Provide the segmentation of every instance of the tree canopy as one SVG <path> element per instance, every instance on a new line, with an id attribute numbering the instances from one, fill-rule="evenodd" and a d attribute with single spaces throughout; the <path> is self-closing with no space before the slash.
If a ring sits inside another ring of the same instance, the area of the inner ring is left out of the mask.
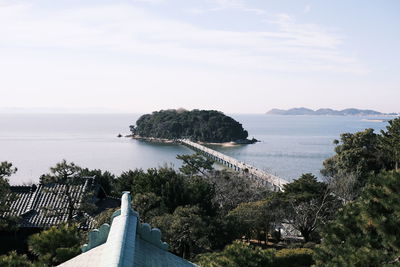
<path id="1" fill-rule="evenodd" d="M 363 192 L 359 199 L 346 205 L 339 213 L 336 219 L 328 225 L 322 235 L 322 244 L 318 247 L 315 258 L 318 266 L 398 266 L 400 261 L 400 226 L 399 222 L 400 214 L 400 173 L 392 171 L 393 172 L 384 172 L 373 177 Z"/>
<path id="2" fill-rule="evenodd" d="M 0 215 L 8 211 L 9 211 L 10 205 L 9 201 L 15 197 L 11 195 L 11 192 L 8 177 L 15 173 L 17 170 L 17 168 L 13 167 L 12 163 L 5 161 L 0 163 Z M 16 218 L 13 218 L 9 216 L 0 216 L 0 230 L 10 230 L 10 226 L 14 223 Z"/>
<path id="3" fill-rule="evenodd" d="M 383 149 L 389 156 L 389 161 L 391 164 L 390 168 L 391 167 L 398 171 L 400 167 L 400 118 L 396 118 L 398 119 L 390 120 L 388 123 L 390 124 L 386 127 L 386 131 L 382 130 L 381 132 L 382 136 L 382 145 Z"/>
<path id="4" fill-rule="evenodd" d="M 263 249 L 240 242 L 235 242 L 227 246 L 226 246 L 224 250 L 220 252 L 208 253 L 200 255 L 196 258 L 196 263 L 204 267 L 217 267 L 221 266 L 238 267 L 246 266 L 251 267 L 305 267 L 313 265 L 313 251 L 307 248 L 287 249 L 283 249 L 278 251 L 273 249 Z"/>
<path id="5" fill-rule="evenodd" d="M 1 255 L 0 258 L 0 266 L 9 267 L 32 267 L 33 265 L 28 259 L 26 255 L 18 255 L 16 251 L 12 251 L 6 255 Z"/>
<path id="6" fill-rule="evenodd" d="M 367 177 L 372 174 L 380 172 L 387 164 L 385 154 L 381 147 L 380 136 L 375 133 L 373 129 L 367 129 L 361 132 L 351 133 L 346 133 L 342 134 L 340 140 L 335 140 L 336 146 L 335 150 L 336 154 L 330 158 L 326 159 L 323 163 L 324 167 L 321 171 L 322 174 L 330 179 L 330 183 L 334 186 L 335 194 L 347 201 L 351 201 L 358 196 L 365 185 L 367 181 Z"/>
<path id="7" fill-rule="evenodd" d="M 290 224 L 303 235 L 305 242 L 310 241 L 310 236 L 319 226 L 324 224 L 331 220 L 336 211 L 340 206 L 340 202 L 329 190 L 327 184 L 317 181 L 316 177 L 309 173 L 308 174 L 304 174 L 298 179 L 288 184 L 284 185 L 284 191 L 276 194 L 275 199 L 277 204 L 274 208 L 280 208 L 284 211 L 283 220 Z"/>
<path id="8" fill-rule="evenodd" d="M 54 226 L 42 232 L 30 236 L 28 241 L 29 249 L 34 255 L 38 257 L 39 262 L 49 266 L 57 265 L 79 254 L 80 252 L 80 247 L 82 238 L 78 229 L 76 225 L 62 225 L 57 227 Z"/>
<path id="9" fill-rule="evenodd" d="M 375 175 L 385 170 L 399 169 L 400 155 L 400 117 L 389 121 L 386 129 L 377 134 L 373 129 L 367 129 L 361 132 L 341 134 L 340 140 L 333 141 L 337 145 L 335 149 L 336 154 L 327 159 L 323 163 L 324 167 L 320 172 L 328 178 L 331 187 L 336 195 L 340 197 L 346 202 L 352 201 L 358 197 L 366 184 L 370 175 Z"/>
<path id="10" fill-rule="evenodd" d="M 89 193 L 85 193 L 83 197 L 74 193 L 74 186 L 84 185 L 86 178 L 82 176 L 82 168 L 74 164 L 73 162 L 69 163 L 65 159 L 55 165 L 55 166 L 50 168 L 50 173 L 40 177 L 41 183 L 48 184 L 60 184 L 64 186 L 62 188 L 50 187 L 47 190 L 60 198 L 67 203 L 67 208 L 66 215 L 63 207 L 54 207 L 48 210 L 49 215 L 58 216 L 62 216 L 67 215 L 67 221 L 68 223 L 80 221 L 85 222 L 84 213 L 89 213 L 94 210 L 95 206 L 89 199 L 93 196 Z"/>
<path id="11" fill-rule="evenodd" d="M 214 142 L 227 142 L 246 139 L 248 136 L 248 132 L 244 130 L 241 124 L 232 118 L 225 115 L 221 112 L 213 110 L 194 110 L 190 111 L 182 110 L 162 110 L 141 116 L 136 122 L 136 126 L 131 126 L 130 128 L 133 134 L 143 137 L 149 137 L 170 139 L 183 138 L 187 138 L 195 141 Z"/>

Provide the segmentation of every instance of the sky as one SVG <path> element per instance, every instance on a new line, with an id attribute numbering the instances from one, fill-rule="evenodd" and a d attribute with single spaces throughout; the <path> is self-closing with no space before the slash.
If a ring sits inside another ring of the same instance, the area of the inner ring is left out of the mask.
<path id="1" fill-rule="evenodd" d="M 170 108 L 214 109 L 229 113 L 264 113 L 270 109 L 299 107 L 344 109 L 349 107 L 375 109 L 384 112 L 400 112 L 400 1 L 394 0 L 334 0 L 281 0 L 277 1 L 263 0 L 95 0 L 48 0 L 0 0 L 0 110 L 36 109 L 47 112 L 58 111 L 128 112 L 141 113 Z"/>

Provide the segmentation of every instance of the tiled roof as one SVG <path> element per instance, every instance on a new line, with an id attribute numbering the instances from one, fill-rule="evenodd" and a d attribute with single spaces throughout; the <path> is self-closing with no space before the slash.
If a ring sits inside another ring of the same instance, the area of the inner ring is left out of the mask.
<path id="1" fill-rule="evenodd" d="M 112 225 L 104 224 L 99 229 L 92 230 L 89 234 L 89 243 L 84 245 L 82 249 L 83 253 L 58 266 L 61 267 L 73 267 L 77 266 L 84 267 L 132 267 L 136 266 L 145 267 L 195 267 L 198 266 L 169 252 L 167 243 L 161 241 L 161 231 L 156 228 L 151 228 L 149 224 L 140 224 L 139 219 L 139 214 L 132 209 L 131 204 L 131 197 L 129 192 L 124 192 L 121 199 L 121 209 L 115 212 L 112 217 Z"/>
<path id="2" fill-rule="evenodd" d="M 18 216 L 21 218 L 20 227 L 44 228 L 59 224 L 67 221 L 68 214 L 67 211 L 68 203 L 65 195 L 57 192 L 63 192 L 65 189 L 65 185 L 59 184 L 38 184 L 40 185 L 22 186 L 11 186 L 11 190 L 14 196 L 15 196 L 10 205 L 10 211 L 4 214 L 7 216 Z M 75 205 L 79 205 L 85 195 L 89 192 L 93 192 L 98 190 L 98 186 L 94 185 L 92 178 L 86 178 L 84 183 L 77 185 L 71 185 L 70 187 L 72 198 L 76 200 Z M 90 216 L 84 216 L 88 218 L 86 225 L 82 226 L 85 228 L 92 228 L 93 220 Z"/>

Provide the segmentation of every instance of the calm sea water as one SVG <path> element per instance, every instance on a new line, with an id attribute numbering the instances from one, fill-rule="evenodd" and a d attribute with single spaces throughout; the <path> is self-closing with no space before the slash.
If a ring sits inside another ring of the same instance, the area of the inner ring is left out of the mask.
<path id="1" fill-rule="evenodd" d="M 38 181 L 40 175 L 48 172 L 50 167 L 63 159 L 74 162 L 83 167 L 108 170 L 116 174 L 128 169 L 157 167 L 167 164 L 176 167 L 180 167 L 180 162 L 175 158 L 177 154 L 187 154 L 193 152 L 187 148 L 179 145 L 158 144 L 148 143 L 127 138 L 116 138 L 118 134 L 129 134 L 129 125 L 133 124 L 140 115 L 136 114 L 23 114 L 0 114 L 0 161 L 9 160 L 18 168 L 18 172 L 11 177 L 11 184 L 18 184 Z M 366 128 L 383 129 L 388 123 L 366 121 L 364 117 L 307 116 L 230 115 L 242 123 L 249 132 L 249 138 L 254 137 L 262 142 L 250 145 L 231 147 L 213 147 L 217 150 L 289 180 L 295 179 L 303 173 L 310 172 L 318 176 L 323 160 L 331 156 L 334 148 L 332 141 L 338 138 L 341 133 L 348 132 L 355 132 Z"/>

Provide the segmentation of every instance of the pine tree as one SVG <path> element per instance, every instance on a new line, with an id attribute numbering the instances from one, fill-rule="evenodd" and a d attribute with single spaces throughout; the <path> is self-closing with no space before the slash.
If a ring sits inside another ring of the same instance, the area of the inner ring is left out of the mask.
<path id="1" fill-rule="evenodd" d="M 331 219 L 340 205 L 340 201 L 335 196 L 331 194 L 327 184 L 317 181 L 317 177 L 309 173 L 308 174 L 304 174 L 298 179 L 284 186 L 284 191 L 277 194 L 276 199 L 279 206 L 276 206 L 284 211 L 284 222 L 290 224 L 301 233 L 304 238 L 305 242 L 310 241 L 311 235 L 319 226 L 324 224 Z"/>
<path id="2" fill-rule="evenodd" d="M 32 267 L 34 266 L 28 259 L 26 255 L 18 255 L 16 251 L 12 251 L 6 255 L 1 255 L 0 258 L 0 266 L 7 267 Z"/>
<path id="3" fill-rule="evenodd" d="M 56 207 L 46 208 L 49 215 L 57 216 L 61 217 L 66 215 L 67 223 L 75 222 L 80 219 L 84 221 L 86 218 L 79 218 L 83 216 L 76 216 L 79 214 L 89 213 L 95 209 L 95 205 L 88 200 L 93 197 L 91 192 L 87 192 L 82 196 L 74 193 L 75 187 L 83 185 L 85 182 L 85 178 L 83 177 L 81 172 L 82 168 L 74 164 L 73 162 L 69 163 L 64 160 L 50 168 L 50 173 L 46 175 L 42 175 L 40 179 L 41 183 L 50 185 L 46 189 L 60 198 L 60 201 L 65 201 L 67 206 L 66 211 L 64 207 Z M 62 187 L 53 187 L 54 184 L 62 185 Z"/>
<path id="4" fill-rule="evenodd" d="M 15 226 L 17 218 L 9 216 L 4 216 L 3 214 L 9 211 L 10 205 L 10 201 L 16 198 L 11 193 L 8 177 L 15 173 L 17 170 L 17 168 L 13 167 L 12 163 L 5 161 L 0 163 L 0 219 L 0 230 L 11 230 L 10 226 Z"/>
<path id="5" fill-rule="evenodd" d="M 46 264 L 46 266 L 50 266 L 57 265 L 64 262 L 80 253 L 80 244 L 82 238 L 78 230 L 77 225 L 62 225 L 57 227 L 54 226 L 40 233 L 30 236 L 28 240 L 29 249 L 33 254 L 37 256 L 40 263 Z"/>
<path id="6" fill-rule="evenodd" d="M 400 265 L 400 219 L 400 173 L 394 172 L 386 172 L 373 177 L 358 200 L 347 205 L 341 210 L 335 221 L 328 225 L 324 231 L 321 245 L 317 248 L 315 258 L 317 266 L 373 266 Z"/>
<path id="7" fill-rule="evenodd" d="M 385 131 L 381 130 L 382 137 L 381 139 L 384 150 L 387 152 L 390 157 L 390 161 L 394 163 L 394 169 L 399 172 L 400 164 L 400 118 L 398 118 L 388 121 L 389 125 L 385 128 L 388 129 Z"/>

